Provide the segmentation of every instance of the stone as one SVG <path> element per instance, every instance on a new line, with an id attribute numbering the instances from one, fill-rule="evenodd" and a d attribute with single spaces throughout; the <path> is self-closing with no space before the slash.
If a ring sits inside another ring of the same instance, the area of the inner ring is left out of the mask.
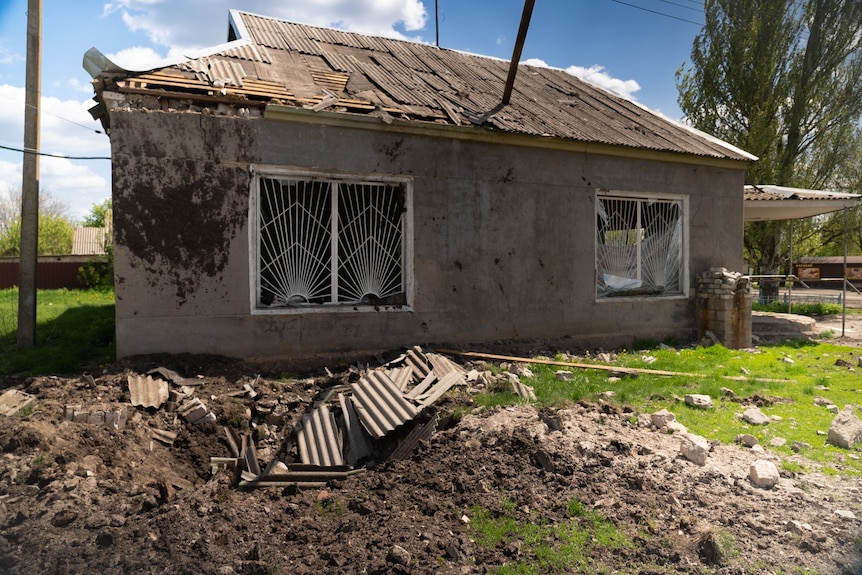
<path id="1" fill-rule="evenodd" d="M 698 465 L 703 466 L 707 460 L 709 449 L 709 442 L 704 438 L 700 436 L 692 434 L 686 434 L 682 436 L 680 444 L 680 453 L 687 459 Z"/>
<path id="2" fill-rule="evenodd" d="M 825 406 L 829 412 L 836 415 L 840 412 L 840 410 L 837 405 L 832 404 L 832 405 Z"/>
<path id="3" fill-rule="evenodd" d="M 510 371 L 520 377 L 527 378 L 533 378 L 534 376 L 533 372 L 526 366 L 522 364 L 516 363 L 511 366 Z"/>
<path id="4" fill-rule="evenodd" d="M 856 515 L 851 511 L 847 510 L 837 510 L 836 509 L 835 514 L 844 519 L 854 520 L 856 519 Z"/>
<path id="5" fill-rule="evenodd" d="M 737 395 L 732 389 L 724 387 L 723 386 L 720 390 L 723 396 L 727 397 L 732 399 L 733 398 L 737 397 Z"/>
<path id="6" fill-rule="evenodd" d="M 788 441 L 784 438 L 780 437 L 774 437 L 769 441 L 769 445 L 772 447 L 780 447 L 784 446 L 787 442 Z"/>
<path id="7" fill-rule="evenodd" d="M 801 522 L 797 520 L 791 520 L 786 523 L 785 527 L 787 531 L 796 535 L 801 536 L 807 532 L 811 532 L 813 529 L 810 524 Z"/>
<path id="8" fill-rule="evenodd" d="M 36 402 L 36 397 L 22 391 L 15 389 L 8 389 L 0 397 L 0 415 L 11 416 L 21 412 L 33 406 Z"/>
<path id="9" fill-rule="evenodd" d="M 663 429 L 666 433 L 671 434 L 683 434 L 688 433 L 687 428 L 682 424 L 675 420 L 667 423 L 667 424 Z"/>
<path id="10" fill-rule="evenodd" d="M 742 419 L 746 422 L 753 425 L 765 425 L 770 422 L 770 418 L 765 415 L 759 408 L 752 407 L 745 410 L 742 415 Z"/>
<path id="11" fill-rule="evenodd" d="M 713 408 L 713 403 L 712 399 L 709 395 L 697 394 L 686 394 L 684 400 L 686 404 L 699 409 L 709 409 Z"/>
<path id="12" fill-rule="evenodd" d="M 813 402 L 815 406 L 826 406 L 831 405 L 834 403 L 832 401 L 826 398 L 818 396 L 814 398 Z"/>
<path id="13" fill-rule="evenodd" d="M 854 444 L 862 442 L 862 422 L 856 414 L 853 406 L 848 404 L 834 419 L 829 429 L 827 437 L 827 443 L 846 449 L 851 449 Z"/>
<path id="14" fill-rule="evenodd" d="M 676 420 L 675 414 L 665 409 L 660 410 L 650 415 L 650 420 L 652 425 L 657 428 L 661 428 L 665 427 L 668 423 Z"/>
<path id="15" fill-rule="evenodd" d="M 772 462 L 764 460 L 758 460 L 751 464 L 749 472 L 749 477 L 752 483 L 757 487 L 766 489 L 770 489 L 779 483 L 780 476 L 778 470 Z"/>
<path id="16" fill-rule="evenodd" d="M 412 559 L 410 552 L 398 545 L 393 545 L 387 555 L 387 561 L 398 565 L 409 566 Z"/>
<path id="17" fill-rule="evenodd" d="M 736 442 L 743 444 L 748 447 L 753 447 L 759 443 L 758 439 L 754 436 L 750 434 L 740 434 L 736 436 Z"/>
<path id="18" fill-rule="evenodd" d="M 565 370 L 557 370 L 556 373 L 556 379 L 562 381 L 569 381 L 574 379 L 574 375 L 571 371 Z"/>

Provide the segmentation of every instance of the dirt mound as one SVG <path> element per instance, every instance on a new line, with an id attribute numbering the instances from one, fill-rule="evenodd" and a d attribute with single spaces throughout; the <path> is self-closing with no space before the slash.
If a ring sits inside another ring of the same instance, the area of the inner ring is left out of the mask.
<path id="1" fill-rule="evenodd" d="M 0 573 L 18 574 L 102 572 L 107 573 L 485 573 L 505 564 L 531 564 L 537 572 L 567 573 L 577 569 L 646 573 L 769 573 L 805 569 L 822 574 L 862 573 L 860 550 L 862 499 L 858 481 L 784 472 L 777 487 L 769 490 L 754 488 L 747 477 L 753 460 L 776 458 L 734 445 L 712 445 L 706 465 L 699 466 L 679 457 L 679 437 L 658 432 L 632 412 L 583 403 L 564 410 L 541 410 L 527 405 L 470 413 L 470 394 L 456 388 L 444 401 L 438 431 L 402 460 L 388 460 L 318 488 L 299 490 L 289 485 L 241 491 L 231 470 L 211 467 L 211 458 L 230 456 L 224 426 L 252 434 L 260 461 L 291 457 L 289 437 L 298 419 L 311 407 L 320 390 L 354 378 L 351 372 L 287 380 L 262 378 L 244 364 L 220 357 L 136 358 L 95 379 L 36 377 L 15 386 L 39 399 L 34 413 L 2 419 L 0 438 Z M 176 410 L 131 407 L 126 369 L 140 374 L 160 365 L 180 373 L 218 422 L 191 426 Z M 543 562 L 525 528 L 491 542 L 479 530 L 490 519 L 511 526 L 542 526 L 543 547 L 560 550 L 562 528 L 595 531 L 582 543 L 593 564 Z M 67 419 L 68 405 L 88 413 L 128 409 L 122 427 Z M 598 537 L 599 516 L 624 535 L 615 545 Z M 257 405 L 284 407 L 282 419 L 262 418 Z"/>

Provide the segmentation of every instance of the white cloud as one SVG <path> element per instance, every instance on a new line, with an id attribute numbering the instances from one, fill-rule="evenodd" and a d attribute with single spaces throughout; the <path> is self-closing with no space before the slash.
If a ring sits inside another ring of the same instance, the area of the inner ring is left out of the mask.
<path id="1" fill-rule="evenodd" d="M 594 65 L 588 68 L 573 65 L 568 67 L 564 71 L 572 75 L 599 87 L 612 92 L 622 97 L 632 100 L 636 100 L 634 93 L 640 90 L 640 85 L 634 80 L 622 80 L 611 76 L 606 72 L 604 67 L 599 65 Z M 545 61 L 537 58 L 531 58 L 522 61 L 521 63 L 534 66 L 543 67 L 549 67 Z"/>
<path id="2" fill-rule="evenodd" d="M 148 70 L 152 69 L 173 63 L 170 57 L 166 57 L 161 55 L 153 49 L 148 47 L 130 47 L 113 54 L 106 55 L 110 60 L 122 68 L 129 70 Z"/>
<path id="3" fill-rule="evenodd" d="M 634 93 L 640 90 L 640 85 L 634 80 L 624 80 L 615 78 L 608 74 L 603 66 L 598 65 L 594 65 L 588 68 L 584 68 L 579 66 L 569 66 L 565 71 L 570 74 L 603 88 L 625 98 L 635 100 Z"/>
<path id="4" fill-rule="evenodd" d="M 80 101 L 72 99 L 62 100 L 51 97 L 43 97 L 41 101 L 40 129 L 40 150 L 44 153 L 70 156 L 105 157 L 110 156 L 110 144 L 106 135 L 95 132 L 102 129 L 101 125 L 92 119 L 87 110 L 94 104 L 90 99 Z M 106 160 L 74 160 L 42 156 L 40 160 L 40 187 L 50 192 L 52 196 L 68 204 L 73 216 L 79 217 L 88 213 L 92 205 L 110 196 L 110 162 Z M 21 149 L 23 143 L 24 119 L 24 88 L 0 84 L 0 145 Z M 10 187 L 20 188 L 22 184 L 22 153 L 8 150 L 0 150 L 0 192 Z"/>
<path id="5" fill-rule="evenodd" d="M 228 11 L 238 5 L 234 0 L 191 0 L 175 3 L 162 0 L 118 0 L 105 6 L 104 14 L 121 11 L 123 21 L 131 31 L 145 33 L 153 43 L 170 48 L 175 52 L 183 53 L 220 44 L 227 40 Z M 241 10 L 311 25 L 339 27 L 346 30 L 389 37 L 404 38 L 405 34 L 400 31 L 411 32 L 423 29 L 427 21 L 428 15 L 421 0 L 306 0 L 302 2 L 273 3 L 266 0 L 249 0 L 242 3 Z"/>

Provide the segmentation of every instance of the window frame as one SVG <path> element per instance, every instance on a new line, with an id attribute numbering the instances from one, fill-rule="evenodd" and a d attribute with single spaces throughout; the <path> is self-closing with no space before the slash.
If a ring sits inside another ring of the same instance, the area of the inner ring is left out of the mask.
<path id="1" fill-rule="evenodd" d="M 286 167 L 252 165 L 250 169 L 251 174 L 249 196 L 249 269 L 250 307 L 252 315 L 323 313 L 344 313 L 413 311 L 414 289 L 413 194 L 413 178 L 383 174 L 335 173 L 328 171 Z M 326 182 L 336 187 L 340 185 L 367 185 L 400 186 L 404 194 L 404 213 L 402 223 L 402 271 L 405 302 L 396 304 L 388 303 L 380 304 L 356 302 L 332 302 L 266 307 L 259 303 L 260 283 L 260 213 L 261 209 L 260 182 L 265 179 L 291 179 L 309 182 Z"/>
<path id="2" fill-rule="evenodd" d="M 597 302 L 616 302 L 628 300 L 647 301 L 653 301 L 665 299 L 686 299 L 690 296 L 689 263 L 690 242 L 689 229 L 689 196 L 682 194 L 659 193 L 601 189 L 596 191 L 593 213 L 594 227 L 593 231 L 594 251 L 594 295 Z M 681 207 L 681 226 L 680 269 L 679 273 L 680 281 L 679 291 L 671 293 L 647 294 L 600 294 L 599 289 L 599 267 L 600 253 L 598 219 L 600 201 L 609 199 L 645 202 L 651 200 L 665 202 L 679 202 Z"/>

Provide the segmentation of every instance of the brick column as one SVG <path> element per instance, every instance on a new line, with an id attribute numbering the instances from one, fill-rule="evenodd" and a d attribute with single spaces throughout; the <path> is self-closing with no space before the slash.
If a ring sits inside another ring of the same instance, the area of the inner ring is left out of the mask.
<path id="1" fill-rule="evenodd" d="M 750 347 L 752 340 L 752 326 L 751 315 L 752 293 L 750 281 L 740 273 L 728 271 L 724 268 L 710 268 L 709 270 L 698 275 L 696 279 L 696 307 L 698 336 L 701 340 L 709 330 L 725 347 L 735 349 Z"/>

